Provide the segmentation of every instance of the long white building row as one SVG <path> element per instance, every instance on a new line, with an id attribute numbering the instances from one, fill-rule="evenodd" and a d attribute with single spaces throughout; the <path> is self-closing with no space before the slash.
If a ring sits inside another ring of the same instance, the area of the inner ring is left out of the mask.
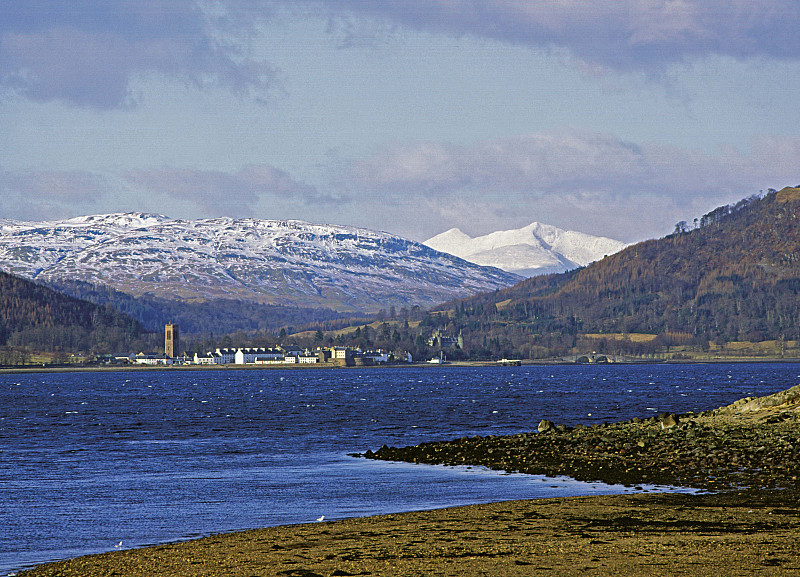
<path id="1" fill-rule="evenodd" d="M 240 364 L 315 364 L 319 362 L 319 356 L 310 351 L 292 347 L 282 348 L 260 348 L 224 348 L 201 355 L 196 353 L 193 360 L 194 364 L 205 365 Z"/>
<path id="2" fill-rule="evenodd" d="M 391 362 L 412 362 L 411 355 L 406 352 L 393 354 L 382 350 L 364 352 L 357 348 L 343 347 L 319 348 L 313 351 L 295 346 L 282 346 L 274 348 L 261 347 L 237 348 L 221 348 L 202 354 L 195 353 L 193 357 L 181 357 L 171 358 L 161 354 L 157 355 L 141 353 L 127 357 L 128 361 L 138 364 L 161 365 L 184 364 L 207 365 L 229 365 L 308 364 L 329 363 L 340 364 L 345 366 L 385 364 Z"/>

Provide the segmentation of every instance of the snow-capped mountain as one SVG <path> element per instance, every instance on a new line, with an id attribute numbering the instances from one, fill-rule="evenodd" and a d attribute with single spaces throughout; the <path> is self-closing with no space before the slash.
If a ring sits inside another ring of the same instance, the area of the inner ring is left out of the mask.
<path id="1" fill-rule="evenodd" d="M 316 225 L 304 222 L 221 218 L 198 220 L 178 220 L 159 215 L 128 213 L 90 216 L 50 222 L 0 221 L 0 269 L 19 276 L 51 284 L 75 280 L 109 286 L 124 293 L 172 299 L 236 299 L 278 304 L 326 307 L 344 311 L 375 311 L 393 306 L 428 306 L 457 297 L 515 284 L 521 277 L 496 269 L 478 266 L 411 241 L 385 233 L 343 226 Z"/>
<path id="2" fill-rule="evenodd" d="M 494 267 L 526 277 L 557 272 L 562 272 L 587 265 L 619 251 L 626 247 L 625 243 L 608 238 L 595 236 L 573 231 L 568 231 L 552 226 L 535 222 L 521 229 L 494 232 L 487 235 L 473 238 L 456 228 L 447 231 L 427 240 L 423 244 L 436 250 L 448 253 L 479 265 Z"/>

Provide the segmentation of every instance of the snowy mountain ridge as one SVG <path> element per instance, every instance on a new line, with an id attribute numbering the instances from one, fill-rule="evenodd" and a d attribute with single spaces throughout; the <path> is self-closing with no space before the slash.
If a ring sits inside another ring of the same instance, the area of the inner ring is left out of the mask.
<path id="1" fill-rule="evenodd" d="M 457 297 L 508 286 L 521 280 L 519 276 L 499 270 L 479 266 L 411 241 L 386 233 L 351 227 L 313 224 L 302 221 L 218 218 L 185 221 L 145 212 L 86 216 L 51 222 L 28 222 L 0 220 L 0 270 L 49 284 L 75 280 L 108 286 L 135 296 L 146 295 L 175 300 L 224 298 L 284 305 L 324 307 L 338 310 L 372 312 L 392 306 L 430 306 Z"/>
<path id="2" fill-rule="evenodd" d="M 558 228 L 554 226 L 534 222 L 520 229 L 500 231 L 473 238 L 456 228 L 451 229 L 427 240 L 422 243 L 431 248 L 454 255 L 479 265 L 495 267 L 527 277 L 543 274 L 562 272 L 587 265 L 626 248 L 626 244 L 616 240 Z"/>

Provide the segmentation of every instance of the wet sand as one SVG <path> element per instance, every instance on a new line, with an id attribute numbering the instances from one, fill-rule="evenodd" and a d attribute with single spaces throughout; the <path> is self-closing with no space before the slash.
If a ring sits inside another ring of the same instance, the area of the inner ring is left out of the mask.
<path id="1" fill-rule="evenodd" d="M 517 501 L 273 528 L 213 536 L 193 541 L 85 557 L 41 566 L 20 576 L 280 576 L 299 577 L 361 575 L 507 575 L 692 575 L 735 576 L 800 575 L 800 492 L 797 488 L 798 452 L 800 448 L 800 386 L 779 395 L 745 401 L 701 415 L 682 415 L 676 420 L 620 423 L 596 429 L 597 438 L 585 443 L 588 432 L 553 429 L 533 436 L 536 444 L 550 442 L 560 450 L 547 452 L 527 438 L 496 437 L 474 441 L 491 452 L 474 451 L 466 454 L 470 462 L 492 466 L 499 453 L 503 463 L 517 463 L 519 440 L 530 452 L 523 462 L 536 466 L 536 454 L 545 454 L 542 465 L 555 474 L 569 474 L 569 468 L 581 464 L 581 476 L 623 478 L 630 482 L 668 482 L 676 476 L 704 488 L 726 489 L 722 492 L 699 494 L 644 494 Z M 645 463 L 646 479 L 638 479 L 626 456 L 632 454 Z M 437 444 L 407 449 L 411 461 Z M 643 453 L 631 449 L 636 438 L 647 438 Z M 597 459 L 596 473 L 578 457 Z M 664 478 L 651 478 L 660 471 Z"/>
<path id="2" fill-rule="evenodd" d="M 257 530 L 216 536 L 188 542 L 85 557 L 40 567 L 24 575 L 49 576 L 265 576 L 426 575 L 500 576 L 649 575 L 800 575 L 800 507 L 774 495 L 695 496 L 683 494 L 648 494 L 517 501 Z"/>

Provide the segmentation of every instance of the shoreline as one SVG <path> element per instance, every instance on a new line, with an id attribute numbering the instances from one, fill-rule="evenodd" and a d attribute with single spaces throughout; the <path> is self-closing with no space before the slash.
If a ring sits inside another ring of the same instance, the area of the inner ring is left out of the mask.
<path id="1" fill-rule="evenodd" d="M 30 365 L 9 367 L 0 367 L 0 374 L 52 373 L 71 372 L 191 371 L 256 370 L 278 370 L 282 369 L 297 370 L 341 369 L 435 368 L 476 367 L 491 367 L 506 368 L 560 366 L 578 366 L 582 367 L 597 366 L 613 367 L 615 365 L 661 365 L 668 364 L 683 365 L 755 363 L 800 363 L 800 358 L 738 357 L 716 359 L 660 359 L 628 361 L 620 361 L 612 363 L 592 364 L 578 363 L 566 361 L 524 361 L 516 367 L 506 366 L 497 361 L 448 361 L 442 364 L 433 364 L 424 362 L 404 363 L 394 363 L 386 365 L 343 366 L 330 363 L 303 365 L 297 364 L 275 365 L 196 365 L 162 366 L 145 365 L 71 366 Z"/>
<path id="2" fill-rule="evenodd" d="M 209 536 L 201 539 L 88 556 L 44 565 L 17 574 L 21 577 L 116 576 L 192 577 L 225 575 L 232 577 L 271 576 L 314 577 L 361 575 L 447 575 L 472 577 L 481 575 L 528 576 L 540 573 L 557 576 L 592 575 L 640 576 L 654 574 L 712 576 L 749 576 L 756 572 L 772 575 L 796 575 L 800 568 L 800 512 L 780 495 L 765 493 L 693 495 L 674 493 L 557 498 L 503 502 L 253 530 Z"/>
<path id="3" fill-rule="evenodd" d="M 435 441 L 402 448 L 383 446 L 377 450 L 353 455 L 370 459 L 446 465 L 484 466 L 492 470 L 550 476 L 565 475 L 580 481 L 628 485 L 659 484 L 714 492 L 741 490 L 771 489 L 791 491 L 800 494 L 800 447 L 796 444 L 800 431 L 800 384 L 787 390 L 760 398 L 741 399 L 728 406 L 697 414 L 691 413 L 680 415 L 666 413 L 645 419 L 635 418 L 629 421 L 570 427 L 544 420 L 539 424 L 538 432 L 486 437 L 464 437 L 447 441 Z"/>
<path id="4" fill-rule="evenodd" d="M 411 461 L 433 453 L 444 464 L 452 464 L 452 453 L 435 451 L 455 448 L 472 464 L 507 470 L 540 467 L 544 474 L 635 482 L 692 486 L 711 492 L 630 494 L 515 501 L 263 529 L 209 536 L 201 539 L 77 558 L 44 565 L 18 574 L 26 577 L 94 575 L 232 576 L 273 575 L 308 577 L 335 575 L 528 575 L 546 571 L 548 575 L 588 574 L 629 576 L 655 573 L 726 576 L 764 571 L 771 575 L 791 575 L 800 572 L 800 483 L 800 434 L 800 386 L 758 399 L 747 398 L 712 411 L 572 429 L 543 422 L 541 433 L 503 437 L 468 438 L 398 449 Z M 473 443 L 473 451 L 464 451 L 463 443 Z M 521 447 L 530 459 L 519 461 Z M 630 467 L 631 458 L 646 465 Z M 387 447 L 386 458 L 398 459 Z"/>

